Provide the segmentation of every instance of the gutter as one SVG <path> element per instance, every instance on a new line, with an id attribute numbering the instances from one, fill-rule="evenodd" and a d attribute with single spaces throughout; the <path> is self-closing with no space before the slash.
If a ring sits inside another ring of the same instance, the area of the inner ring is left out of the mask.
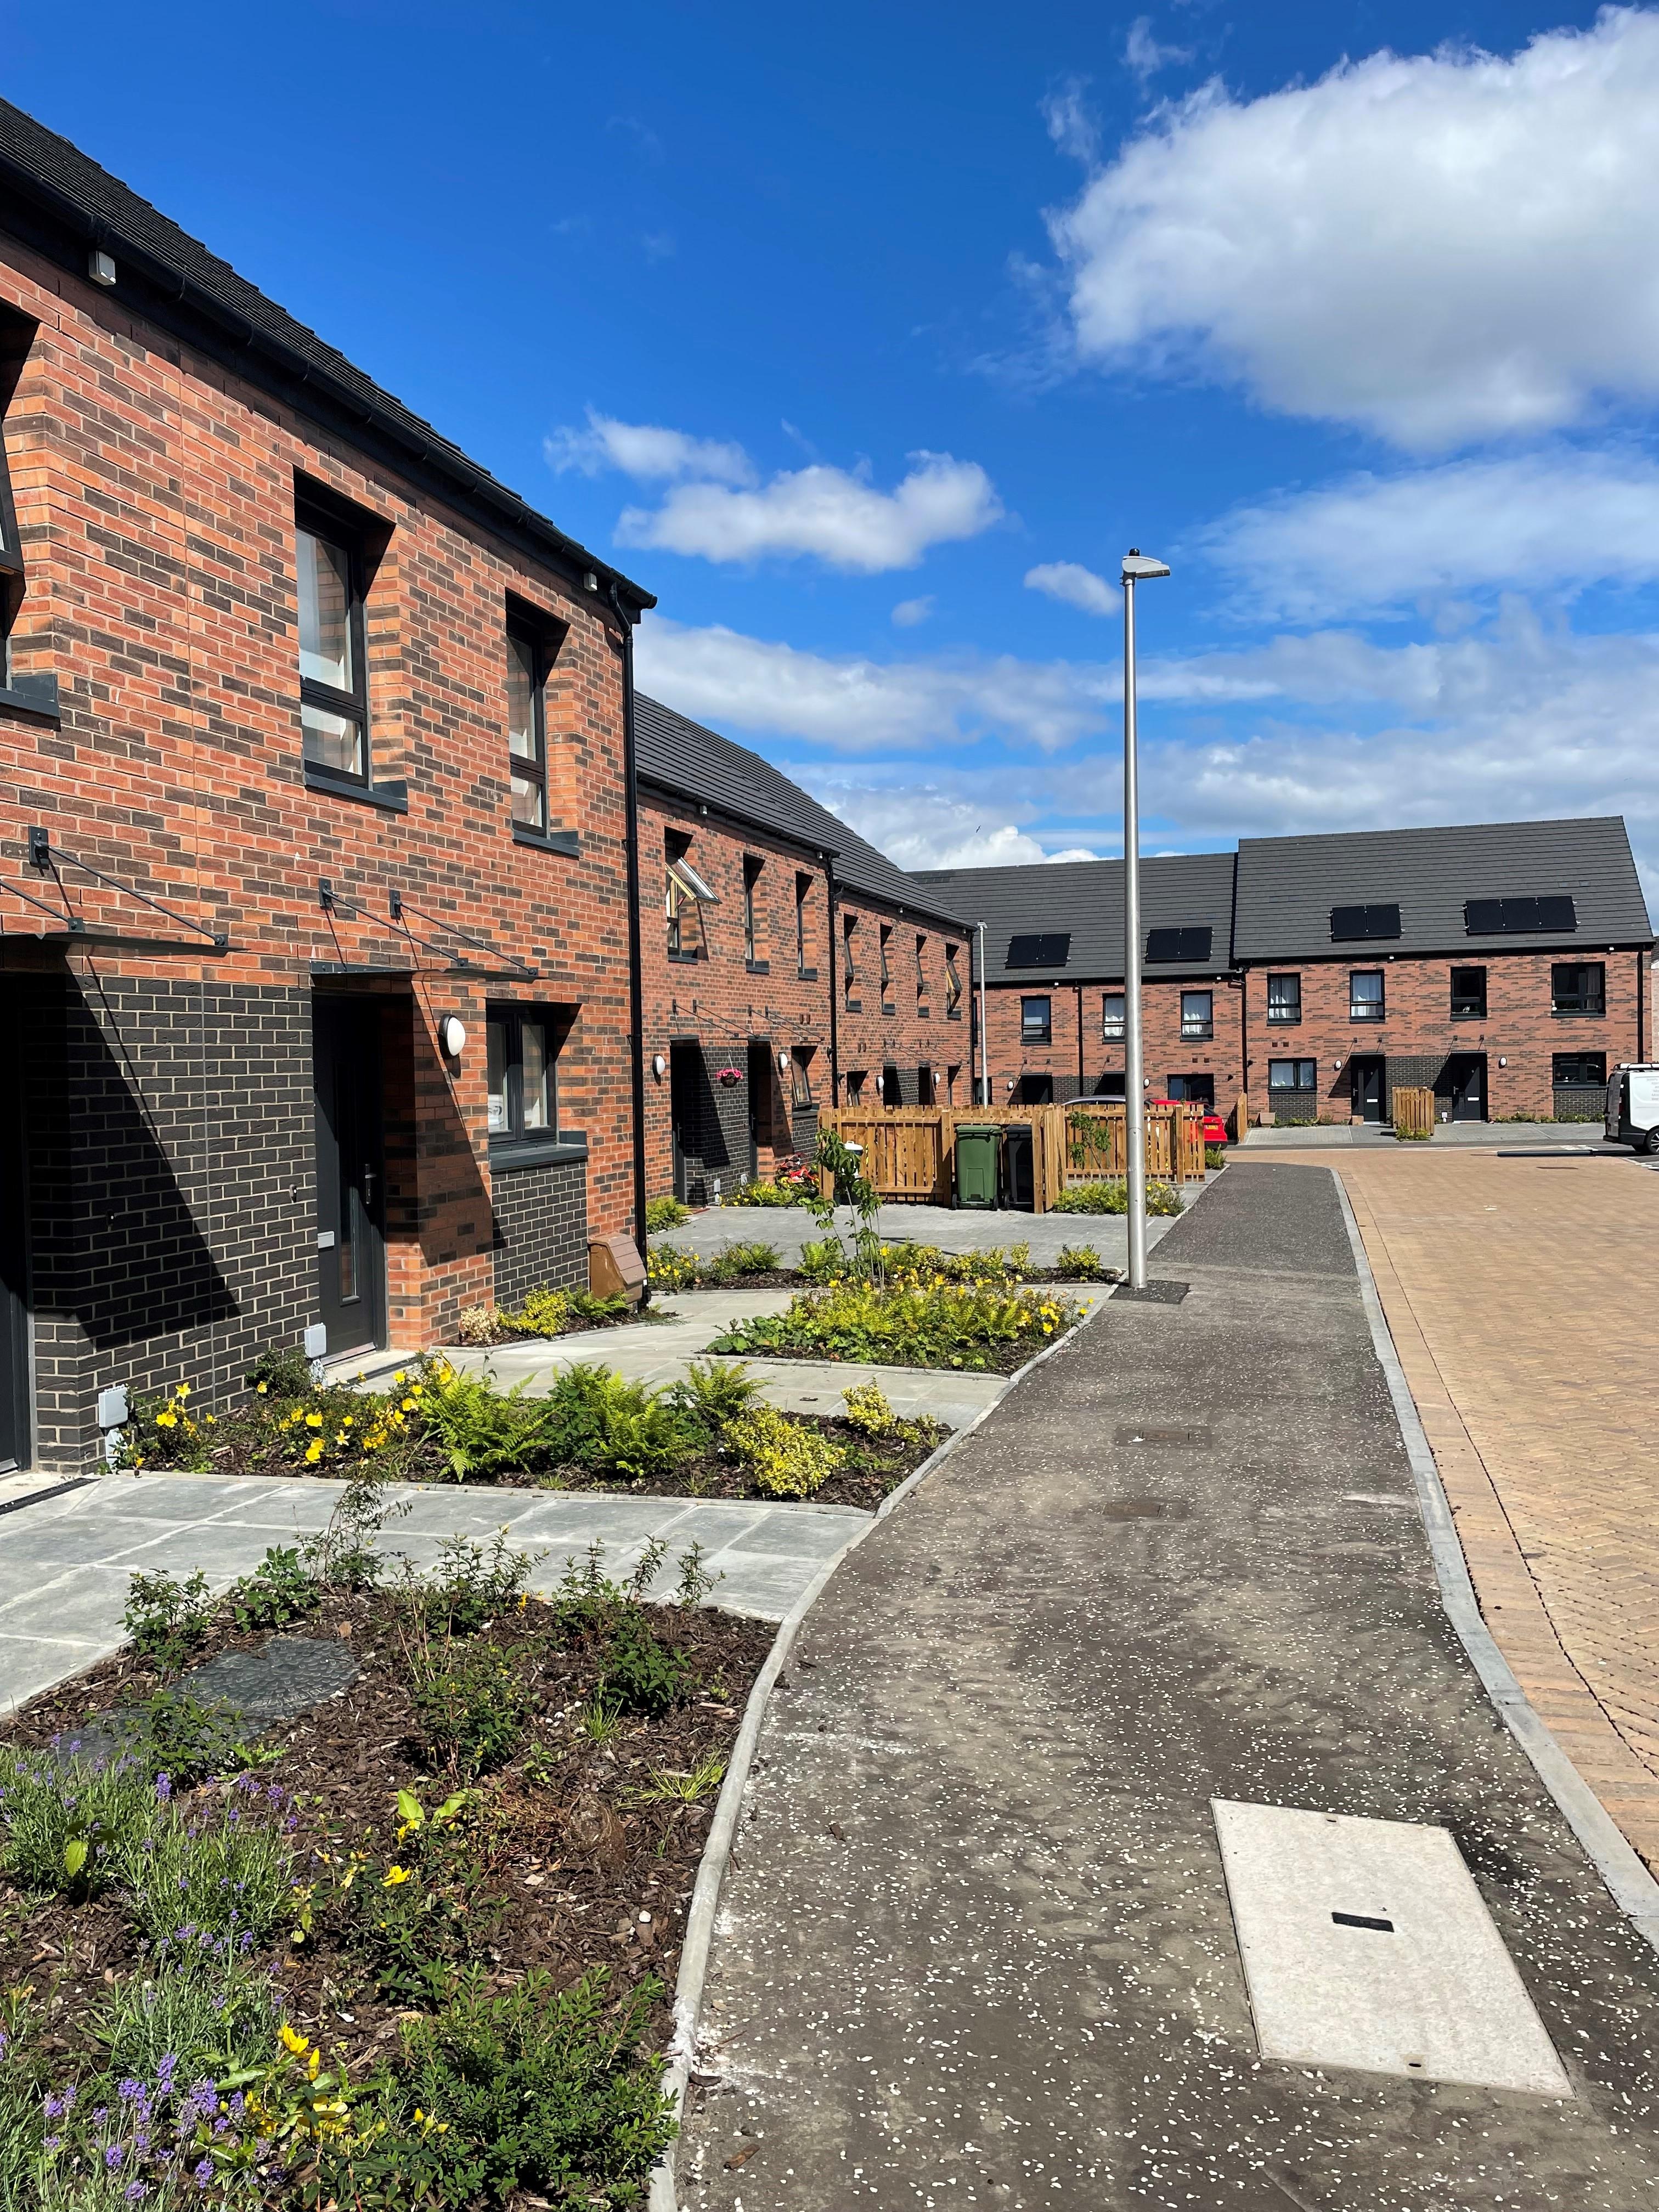
<path id="1" fill-rule="evenodd" d="M 632 1110 L 634 1238 L 643 1265 L 647 1261 L 647 1190 L 642 967 L 637 759 L 635 741 L 633 620 L 623 605 L 616 581 L 611 581 L 609 599 L 619 621 L 622 658 L 626 878 L 629 913 L 630 1096 Z"/>

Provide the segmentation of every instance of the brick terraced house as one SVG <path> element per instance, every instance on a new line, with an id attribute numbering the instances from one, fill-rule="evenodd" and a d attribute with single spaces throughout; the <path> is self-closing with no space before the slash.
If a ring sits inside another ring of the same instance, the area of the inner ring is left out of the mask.
<path id="1" fill-rule="evenodd" d="M 0 719 L 0 993 L 13 1045 L 0 1076 L 0 1461 L 80 1464 L 98 1449 L 100 1394 L 190 1382 L 198 1405 L 226 1400 L 263 1347 L 321 1337 L 330 1352 L 439 1341 L 463 1305 L 586 1278 L 588 1237 L 631 1226 L 635 1211 L 626 733 L 631 626 L 651 597 L 575 544 L 219 260 L 64 141 L 0 103 L 0 611 L 6 638 Z"/>
<path id="2" fill-rule="evenodd" d="M 949 908 L 759 756 L 642 695 L 635 701 L 641 825 L 647 1157 L 650 1188 L 700 1201 L 815 1143 L 818 1106 L 831 1103 L 969 1103 L 973 1073 L 968 934 Z"/>
<path id="3" fill-rule="evenodd" d="M 1142 866 L 1145 1057 L 1149 1095 L 1212 1100 L 1224 1113 L 1243 1092 L 1254 1114 L 1291 1122 L 1386 1121 L 1395 1087 L 1431 1088 L 1442 1120 L 1599 1118 L 1608 1072 L 1650 1053 L 1652 931 L 1622 819 L 1617 817 L 1245 840 L 1233 854 L 1151 857 Z M 987 926 L 988 1069 L 997 1101 L 1122 1091 L 1122 863 L 1102 861 L 930 872 L 916 878 Z"/>

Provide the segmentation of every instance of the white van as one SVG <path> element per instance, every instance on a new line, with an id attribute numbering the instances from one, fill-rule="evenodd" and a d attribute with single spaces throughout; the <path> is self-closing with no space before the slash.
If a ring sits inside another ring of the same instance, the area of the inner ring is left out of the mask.
<path id="1" fill-rule="evenodd" d="M 1645 1153 L 1659 1154 L 1659 1063 L 1620 1065 L 1607 1083 L 1605 1127 L 1606 1141 L 1627 1144 Z"/>

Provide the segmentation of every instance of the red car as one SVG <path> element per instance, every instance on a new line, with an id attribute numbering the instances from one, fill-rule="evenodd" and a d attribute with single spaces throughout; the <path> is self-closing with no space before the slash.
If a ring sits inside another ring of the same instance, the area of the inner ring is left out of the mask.
<path id="1" fill-rule="evenodd" d="M 1206 1146 L 1225 1146 L 1229 1142 L 1224 1117 L 1207 1109 L 1203 1114 L 1202 1127 L 1203 1140 Z M 1193 1102 L 1148 1097 L 1146 1103 L 1164 1105 Z"/>

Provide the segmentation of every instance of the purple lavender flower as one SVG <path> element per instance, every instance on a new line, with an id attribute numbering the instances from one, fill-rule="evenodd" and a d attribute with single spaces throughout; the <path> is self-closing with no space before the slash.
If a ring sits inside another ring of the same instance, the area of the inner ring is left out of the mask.
<path id="1" fill-rule="evenodd" d="M 199 2187 L 204 2188 L 212 2181 L 214 2170 L 211 2159 L 204 2156 L 192 2170 L 193 2176 Z"/>
<path id="2" fill-rule="evenodd" d="M 143 2097 L 144 2085 L 136 2078 L 130 2077 L 122 2081 L 118 2086 L 118 2096 L 124 2102 L 130 2102 Z"/>
<path id="3" fill-rule="evenodd" d="M 106 2170 L 112 2172 L 118 2168 L 123 2162 L 124 2150 L 120 2143 L 112 2143 L 105 2148 L 103 2157 Z"/>
<path id="4" fill-rule="evenodd" d="M 164 1771 L 157 1775 L 155 1784 L 155 1794 L 159 1802 L 166 1805 L 173 1796 L 173 1787 L 169 1775 Z"/>
<path id="5" fill-rule="evenodd" d="M 44 2112 L 46 2118 L 54 2120 L 63 2117 L 69 2108 L 69 2097 L 66 2092 L 64 2095 L 49 2094 L 45 2100 Z"/>
<path id="6" fill-rule="evenodd" d="M 129 2185 L 124 2194 L 124 2202 L 134 2204 L 141 2203 L 149 2193 L 147 2186 L 142 2180 L 136 2180 Z"/>

